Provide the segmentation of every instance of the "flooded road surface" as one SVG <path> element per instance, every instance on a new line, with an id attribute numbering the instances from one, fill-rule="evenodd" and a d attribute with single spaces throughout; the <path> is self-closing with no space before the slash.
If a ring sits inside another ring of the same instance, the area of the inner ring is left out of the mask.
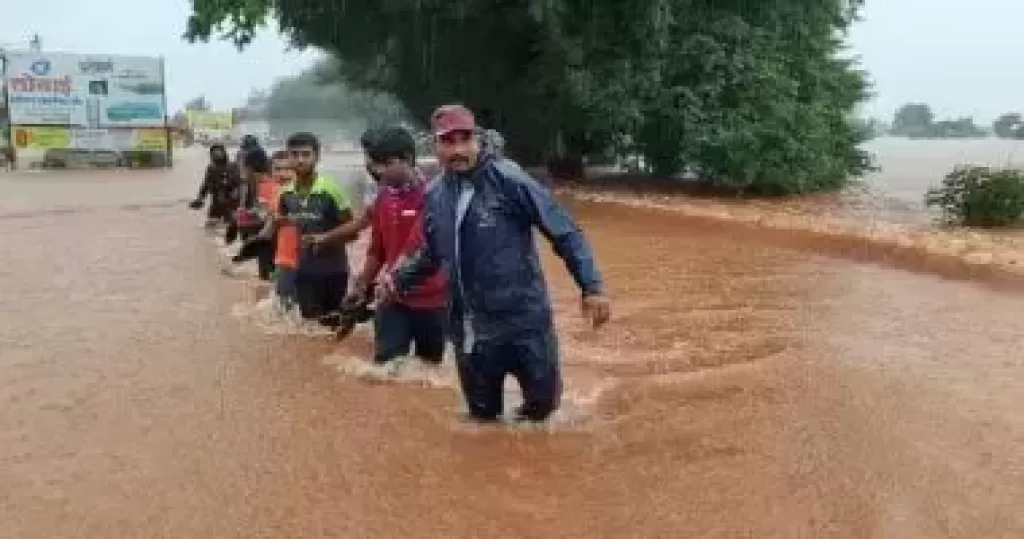
<path id="1" fill-rule="evenodd" d="M 270 336 L 231 314 L 234 306 L 259 299 L 251 284 L 220 275 L 222 259 L 181 200 L 194 193 L 195 171 L 183 166 L 173 173 L 146 173 L 126 181 L 74 173 L 0 176 L 2 200 L 14 200 L 12 185 L 38 180 L 0 212 L 8 248 L 0 282 L 0 536 L 16 538 L 496 537 L 1024 538 L 1024 417 L 1020 412 L 1024 369 L 1022 295 L 780 248 L 666 215 L 598 204 L 573 206 L 596 246 L 615 304 L 616 320 L 600 335 L 584 328 L 577 315 L 578 296 L 558 264 L 548 264 L 556 297 L 567 381 L 567 418 L 547 432 L 472 429 L 459 422 L 460 402 L 455 389 L 367 383 L 334 367 L 367 348 L 365 335 L 339 349 L 329 341 L 299 336 Z M 61 198 L 30 200 L 31 189 Z M 59 205 L 76 211 L 43 212 Z"/>

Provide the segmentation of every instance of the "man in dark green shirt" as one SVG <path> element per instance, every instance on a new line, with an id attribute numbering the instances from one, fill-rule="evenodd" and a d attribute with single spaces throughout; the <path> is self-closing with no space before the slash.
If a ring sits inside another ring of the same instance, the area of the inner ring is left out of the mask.
<path id="1" fill-rule="evenodd" d="M 339 186 L 332 180 L 316 173 L 320 150 L 319 140 L 312 133 L 295 133 L 285 142 L 295 171 L 295 180 L 280 194 L 279 217 L 292 223 L 299 229 L 302 239 L 295 278 L 296 299 L 303 318 L 319 320 L 323 325 L 335 325 L 347 292 L 349 270 L 344 242 L 330 241 L 335 232 L 352 219 L 351 205 Z"/>

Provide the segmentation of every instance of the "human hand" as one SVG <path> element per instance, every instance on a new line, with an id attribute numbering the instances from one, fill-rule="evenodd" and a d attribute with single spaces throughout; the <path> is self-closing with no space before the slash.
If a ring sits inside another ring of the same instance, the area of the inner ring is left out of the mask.
<path id="1" fill-rule="evenodd" d="M 385 272 L 378 278 L 374 292 L 376 301 L 381 305 L 385 305 L 396 300 L 399 294 L 394 278 L 389 272 Z"/>
<path id="2" fill-rule="evenodd" d="M 327 234 L 309 234 L 303 236 L 302 239 L 303 245 L 316 252 L 323 248 L 327 240 Z"/>
<path id="3" fill-rule="evenodd" d="M 347 307 L 352 307 L 358 305 L 366 300 L 367 298 L 369 286 L 367 281 L 360 276 L 356 278 L 352 286 L 352 288 L 345 298 L 343 304 Z"/>
<path id="4" fill-rule="evenodd" d="M 609 300 L 601 294 L 591 294 L 583 296 L 581 307 L 582 314 L 584 318 L 590 321 L 593 328 L 598 329 L 609 321 L 611 313 Z"/>

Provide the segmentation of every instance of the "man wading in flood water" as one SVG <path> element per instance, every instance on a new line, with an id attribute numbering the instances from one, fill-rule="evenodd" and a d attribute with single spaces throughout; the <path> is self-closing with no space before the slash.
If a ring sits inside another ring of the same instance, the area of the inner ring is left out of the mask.
<path id="1" fill-rule="evenodd" d="M 410 245 L 410 240 L 420 223 L 426 183 L 416 167 L 415 140 L 409 132 L 399 127 L 382 130 L 370 157 L 374 170 L 383 184 L 371 210 L 371 241 L 367 251 L 364 267 L 355 282 L 349 305 L 365 301 L 369 293 L 371 284 L 381 271 L 392 267 Z M 439 267 L 436 272 L 404 296 L 377 308 L 374 327 L 374 364 L 387 365 L 410 352 L 410 344 L 415 344 L 415 353 L 427 366 L 434 367 L 441 365 L 446 342 L 445 331 L 447 285 Z"/>
<path id="2" fill-rule="evenodd" d="M 238 192 L 242 181 L 237 171 L 236 166 L 229 161 L 225 147 L 220 144 L 212 144 L 209 149 L 210 161 L 205 171 L 197 197 L 190 204 L 191 209 L 201 209 L 207 197 L 210 198 L 206 227 L 213 227 L 222 222 L 228 222 L 232 219 L 231 214 L 235 209 Z"/>
<path id="3" fill-rule="evenodd" d="M 450 319 L 460 384 L 472 419 L 487 422 L 498 420 L 503 410 L 503 381 L 508 374 L 515 377 L 523 391 L 524 405 L 517 410 L 517 419 L 544 421 L 558 408 L 562 387 L 559 359 L 550 303 L 532 231 L 535 226 L 546 236 L 582 291 L 582 310 L 596 329 L 609 320 L 611 306 L 603 294 L 603 284 L 591 250 L 579 227 L 550 194 L 513 162 L 482 153 L 473 114 L 463 106 L 451 105 L 439 108 L 431 118 L 438 158 L 444 169 L 439 181 L 432 182 L 426 195 L 422 231 L 424 242 L 393 270 L 382 275 L 379 282 L 382 299 L 388 301 L 406 294 L 441 267 L 449 277 Z"/>
<path id="4" fill-rule="evenodd" d="M 294 293 L 303 319 L 318 320 L 324 326 L 336 327 L 348 286 L 348 263 L 344 244 L 332 239 L 332 234 L 352 219 L 351 206 L 335 182 L 318 174 L 316 169 L 320 153 L 320 142 L 312 133 L 296 133 L 289 137 L 286 144 L 294 171 L 294 181 L 284 189 L 279 198 L 278 226 L 294 225 L 301 235 L 302 247 L 294 277 Z"/>

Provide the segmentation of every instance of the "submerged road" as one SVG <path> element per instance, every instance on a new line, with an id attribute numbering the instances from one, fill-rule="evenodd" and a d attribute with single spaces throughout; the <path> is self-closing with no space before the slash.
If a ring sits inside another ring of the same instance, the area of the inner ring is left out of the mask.
<path id="1" fill-rule="evenodd" d="M 8 255 L 0 271 L 0 538 L 477 538 L 550 537 L 965 538 L 1024 538 L 1024 413 L 1024 320 L 1021 294 L 769 246 L 756 237 L 611 205 L 577 204 L 572 209 L 593 239 L 615 303 L 615 323 L 598 335 L 582 326 L 570 281 L 555 260 L 547 265 L 557 303 L 567 382 L 566 411 L 549 431 L 476 430 L 459 423 L 460 400 L 454 388 L 366 382 L 342 367 L 367 350 L 365 335 L 339 346 L 314 337 L 269 335 L 232 311 L 259 298 L 251 283 L 229 279 L 218 271 L 223 260 L 182 200 L 193 195 L 201 161 L 186 161 L 172 172 L 0 174 L 0 215 Z"/>

